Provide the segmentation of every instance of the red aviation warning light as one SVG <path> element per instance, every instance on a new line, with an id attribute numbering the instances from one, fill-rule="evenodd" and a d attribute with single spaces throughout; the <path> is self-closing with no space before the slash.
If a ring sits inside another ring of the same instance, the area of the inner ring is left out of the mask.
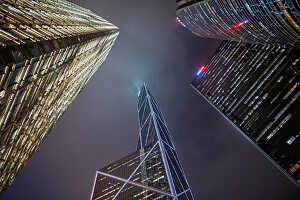
<path id="1" fill-rule="evenodd" d="M 240 27 L 249 22 L 249 20 L 243 20 L 245 21 L 241 22 L 234 26 L 234 28 L 236 28 Z"/>
<path id="2" fill-rule="evenodd" d="M 199 76 L 202 72 L 203 71 L 204 71 L 206 66 L 204 65 L 202 66 L 201 66 L 199 71 L 197 72 L 197 76 Z"/>
<path id="3" fill-rule="evenodd" d="M 176 17 L 176 20 L 184 27 L 186 27 L 179 18 L 180 17 Z"/>

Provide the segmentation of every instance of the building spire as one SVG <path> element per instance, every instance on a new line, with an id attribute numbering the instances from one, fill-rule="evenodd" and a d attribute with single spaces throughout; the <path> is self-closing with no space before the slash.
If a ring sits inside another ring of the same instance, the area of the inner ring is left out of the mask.
<path id="1" fill-rule="evenodd" d="M 169 184 L 171 188 L 171 191 L 174 196 L 179 196 L 179 194 L 188 197 L 187 199 L 193 199 L 192 195 L 189 188 L 187 181 L 177 155 L 175 151 L 175 148 L 170 136 L 166 123 L 160 110 L 158 105 L 150 91 L 145 82 L 138 97 L 138 108 L 139 124 L 140 130 L 137 148 L 138 150 L 144 148 L 157 142 L 159 142 L 159 146 L 162 153 L 162 156 L 167 176 L 168 176 Z"/>

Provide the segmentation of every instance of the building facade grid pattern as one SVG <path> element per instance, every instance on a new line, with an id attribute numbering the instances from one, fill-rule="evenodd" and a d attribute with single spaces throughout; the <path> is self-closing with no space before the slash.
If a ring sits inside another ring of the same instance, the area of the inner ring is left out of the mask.
<path id="1" fill-rule="evenodd" d="M 88 10 L 66 1 L 62 0 L 51 1 L 47 0 L 3 0 L 0 4 L 0 18 L 1 22 L 0 37 L 0 193 L 4 192 L 27 162 L 30 157 L 38 148 L 55 124 L 106 58 L 118 34 L 118 28 Z"/>
<path id="2" fill-rule="evenodd" d="M 300 76 L 300 54 L 298 50 L 292 49 L 286 49 L 269 45 L 245 44 L 240 42 L 228 41 L 224 41 L 219 47 L 207 64 L 205 68 L 192 82 L 192 86 L 210 103 L 232 123 L 258 148 L 280 169 L 295 183 L 299 186 L 300 176 L 300 153 L 300 135 L 299 116 L 300 102 L 299 98 L 300 92 L 299 86 Z"/>
<path id="3" fill-rule="evenodd" d="M 225 40 L 240 41 L 251 43 L 267 44 L 279 45 L 283 47 L 300 48 L 300 8 L 299 1 L 295 0 L 268 0 L 264 1 L 256 0 L 251 1 L 239 0 L 230 0 L 226 1 L 220 0 L 205 0 L 201 1 L 189 0 L 180 0 L 182 1 L 177 1 L 179 6 L 176 12 L 176 14 L 182 23 L 191 31 L 195 34 L 201 37 Z"/>

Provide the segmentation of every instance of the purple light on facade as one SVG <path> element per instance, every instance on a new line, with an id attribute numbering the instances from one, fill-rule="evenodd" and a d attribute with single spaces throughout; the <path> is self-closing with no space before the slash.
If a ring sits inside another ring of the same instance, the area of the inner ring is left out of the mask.
<path id="1" fill-rule="evenodd" d="M 199 76 L 202 72 L 203 71 L 205 70 L 205 65 L 201 66 L 199 71 L 198 71 L 196 75 Z"/>
<path id="2" fill-rule="evenodd" d="M 182 26 L 186 27 L 178 17 L 176 17 L 176 19 Z"/>
<path id="3" fill-rule="evenodd" d="M 249 22 L 249 20 L 243 20 L 245 21 L 241 22 L 234 26 L 236 28 L 240 27 Z"/>

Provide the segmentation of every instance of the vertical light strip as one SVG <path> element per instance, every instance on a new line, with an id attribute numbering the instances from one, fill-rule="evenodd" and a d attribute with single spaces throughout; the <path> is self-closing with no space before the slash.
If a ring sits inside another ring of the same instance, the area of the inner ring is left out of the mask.
<path id="1" fill-rule="evenodd" d="M 141 129 L 140 120 L 141 120 L 139 116 L 139 114 L 140 110 L 143 105 L 144 102 L 143 101 L 140 105 L 141 105 L 139 109 L 139 105 L 138 104 L 137 107 L 138 113 L 139 131 L 140 129 L 139 134 L 140 148 L 142 148 L 142 144 Z M 141 97 L 142 92 L 140 90 L 139 95 L 141 99 L 142 95 Z M 137 150 L 139 150 L 139 148 L 137 145 Z"/>
<path id="2" fill-rule="evenodd" d="M 162 140 L 159 133 L 160 132 L 158 128 L 157 121 L 151 102 L 149 98 L 151 98 L 148 92 L 146 85 L 145 84 L 146 97 L 148 100 L 149 105 L 151 110 L 151 114 L 153 118 L 153 123 L 155 127 L 156 132 L 158 140 L 161 153 L 164 164 L 165 169 L 168 181 L 172 195 L 176 195 L 174 183 L 172 179 L 172 176 L 170 175 L 170 171 L 168 163 L 166 157 L 164 149 L 163 150 Z"/>
<path id="3" fill-rule="evenodd" d="M 91 195 L 90 200 L 92 200 L 93 196 L 96 183 L 97 178 L 97 174 L 99 173 L 96 172 L 95 178 L 92 191 Z"/>
<path id="4" fill-rule="evenodd" d="M 174 166 L 173 162 L 171 162 L 171 166 L 168 167 L 172 167 L 177 177 L 180 182 L 180 186 L 181 185 L 184 190 L 185 188 L 182 183 L 182 181 L 179 177 L 175 167 Z M 180 165 L 178 165 L 178 163 L 175 157 L 174 158 L 176 163 L 180 170 L 180 174 L 181 172 L 183 176 L 185 180 L 185 181 L 189 188 L 189 184 L 188 186 L 185 176 L 183 172 L 183 170 L 182 170 Z M 163 147 L 164 151 L 166 152 L 166 156 L 168 157 L 170 161 L 172 161 L 169 154 L 167 152 L 164 146 Z M 173 152 L 171 152 L 173 155 L 174 156 Z M 172 176 L 171 176 L 172 178 L 174 177 Z M 177 193 L 176 194 L 177 196 Z"/>

